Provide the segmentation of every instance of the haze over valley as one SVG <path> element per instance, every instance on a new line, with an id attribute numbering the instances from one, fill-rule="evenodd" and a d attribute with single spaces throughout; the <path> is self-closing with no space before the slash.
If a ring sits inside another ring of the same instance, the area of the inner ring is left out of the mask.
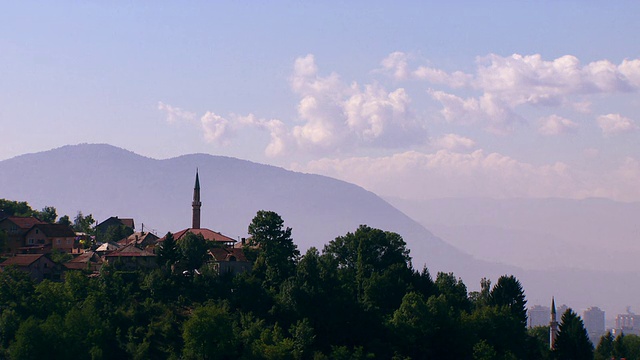
<path id="1" fill-rule="evenodd" d="M 134 218 L 138 228 L 163 234 L 188 227 L 196 168 L 202 181 L 203 225 L 236 239 L 247 237 L 247 226 L 258 210 L 272 210 L 281 215 L 301 250 L 319 248 L 363 224 L 398 233 L 408 242 L 415 269 L 427 266 L 434 278 L 438 271 L 453 272 L 472 290 L 479 290 L 481 278 L 513 274 L 522 282 L 529 305 L 566 304 L 579 311 L 594 305 L 606 310 L 609 320 L 629 308 L 640 313 L 640 220 L 640 26 L 638 1 L 594 2 L 565 1 L 489 2 L 361 2 L 96 2 L 6 3 L 0 12 L 0 168 L 0 198 L 27 202 L 36 209 L 54 205 L 60 214 L 90 213 L 99 221 L 115 216 Z"/>

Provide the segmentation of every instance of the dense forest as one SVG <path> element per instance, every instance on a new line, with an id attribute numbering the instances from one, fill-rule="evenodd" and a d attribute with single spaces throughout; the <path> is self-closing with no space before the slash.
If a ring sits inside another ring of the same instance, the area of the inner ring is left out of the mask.
<path id="1" fill-rule="evenodd" d="M 211 244 L 199 236 L 192 235 L 175 242 L 171 233 L 157 250 L 159 268 L 149 271 L 123 271 L 115 264 L 103 266 L 98 276 L 80 271 L 67 271 L 63 281 L 34 283 L 27 273 L 9 268 L 0 273 L 0 356 L 13 359 L 60 358 L 93 359 L 352 359 L 589 359 L 595 356 L 581 319 L 570 309 L 562 316 L 556 351 L 549 351 L 549 327 L 527 329 L 526 298 L 520 282 L 513 276 L 502 276 L 495 282 L 482 278 L 480 291 L 468 293 L 466 285 L 451 273 L 438 273 L 434 280 L 427 269 L 414 269 L 405 242 L 399 234 L 362 226 L 327 243 L 322 250 L 311 248 L 302 256 L 292 239 L 292 231 L 277 213 L 260 210 L 248 226 L 249 240 L 243 251 L 253 264 L 252 271 L 239 274 L 219 274 L 206 263 L 206 253 Z M 625 350 L 625 338 L 613 339 L 608 333 L 595 351 L 596 358 L 608 358 Z M 630 345 L 636 337 L 628 336 L 626 342 Z"/>

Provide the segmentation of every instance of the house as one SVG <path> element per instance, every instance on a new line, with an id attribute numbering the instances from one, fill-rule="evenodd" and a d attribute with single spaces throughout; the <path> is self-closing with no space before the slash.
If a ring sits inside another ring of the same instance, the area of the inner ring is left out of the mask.
<path id="1" fill-rule="evenodd" d="M 28 272 L 34 280 L 41 281 L 44 279 L 58 279 L 59 274 L 56 268 L 56 264 L 44 254 L 18 254 L 9 258 L 0 264 L 0 270 L 4 271 L 8 266 L 14 266 L 19 270 Z"/>
<path id="2" fill-rule="evenodd" d="M 19 249 L 25 253 L 46 253 L 55 250 L 70 253 L 80 245 L 76 243 L 76 235 L 72 228 L 64 224 L 56 224 L 41 223 L 32 226 L 30 230 L 24 235 L 25 245 Z"/>
<path id="3" fill-rule="evenodd" d="M 196 172 L 196 176 L 192 204 L 192 227 L 181 230 L 173 234 L 174 239 L 178 242 L 189 233 L 197 235 L 202 235 L 205 240 L 214 242 L 219 245 L 233 247 L 236 240 L 220 233 L 206 228 L 201 228 L 200 224 L 201 222 L 201 209 L 202 203 L 200 200 L 200 185 L 198 172 Z M 160 242 L 164 241 L 164 237 L 160 240 Z"/>
<path id="4" fill-rule="evenodd" d="M 173 235 L 174 239 L 178 242 L 188 234 L 188 233 L 192 233 L 196 235 L 202 235 L 205 240 L 214 242 L 218 244 L 228 246 L 232 246 L 237 241 L 233 239 L 218 232 L 205 228 L 200 228 L 196 229 L 192 228 L 188 228 L 177 232 Z"/>
<path id="5" fill-rule="evenodd" d="M 215 247 L 208 251 L 209 255 L 212 257 L 213 263 L 219 274 L 224 274 L 228 273 L 235 274 L 251 271 L 252 265 L 246 258 L 242 249 L 225 247 Z"/>
<path id="6" fill-rule="evenodd" d="M 122 246 L 116 243 L 110 242 L 105 242 L 98 246 L 95 250 L 95 251 L 99 256 L 104 257 L 105 255 L 117 250 L 122 247 Z"/>
<path id="7" fill-rule="evenodd" d="M 27 217 L 9 216 L 0 220 L 0 231 L 7 233 L 7 240 L 4 249 L 0 249 L 0 253 L 14 254 L 19 253 L 19 248 L 23 247 L 24 245 L 25 234 L 36 224 L 44 224 L 44 222 L 34 217 Z"/>
<path id="8" fill-rule="evenodd" d="M 118 244 L 123 246 L 125 245 L 134 244 L 138 247 L 144 249 L 151 248 L 155 246 L 159 239 L 159 237 L 152 233 L 148 232 L 136 232 L 131 235 L 119 241 L 118 240 Z"/>
<path id="9" fill-rule="evenodd" d="M 114 251 L 104 256 L 106 262 L 118 269 L 127 270 L 152 269 L 157 267 L 156 255 L 150 252 L 140 249 L 133 244 L 129 244 Z"/>
<path id="10" fill-rule="evenodd" d="M 72 270 L 89 270 L 93 272 L 98 272 L 104 263 L 103 259 L 99 256 L 97 252 L 91 251 L 86 251 L 75 258 L 63 264 L 65 268 Z"/>
<path id="11" fill-rule="evenodd" d="M 133 232 L 135 228 L 134 219 L 130 218 L 120 218 L 117 216 L 113 216 L 96 225 L 95 229 L 97 235 L 105 235 L 110 227 L 118 226 L 122 226 L 129 229 Z"/>

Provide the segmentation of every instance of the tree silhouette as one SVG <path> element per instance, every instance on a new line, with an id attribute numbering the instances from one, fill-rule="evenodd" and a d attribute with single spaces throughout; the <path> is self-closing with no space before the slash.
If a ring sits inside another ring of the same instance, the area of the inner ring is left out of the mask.
<path id="1" fill-rule="evenodd" d="M 587 332 L 581 319 L 571 308 L 568 308 L 562 316 L 558 334 L 555 345 L 554 356 L 560 360 L 572 360 L 593 359 L 593 346 L 588 337 Z"/>

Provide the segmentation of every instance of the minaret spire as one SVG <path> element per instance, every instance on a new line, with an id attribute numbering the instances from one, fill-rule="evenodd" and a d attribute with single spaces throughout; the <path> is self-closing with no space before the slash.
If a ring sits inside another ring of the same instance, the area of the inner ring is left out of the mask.
<path id="1" fill-rule="evenodd" d="M 199 174 L 197 168 L 196 175 L 194 191 L 193 198 L 192 206 L 193 210 L 192 217 L 192 229 L 200 229 L 200 210 L 202 204 L 200 200 L 200 191 Z"/>
<path id="2" fill-rule="evenodd" d="M 550 316 L 550 349 L 553 350 L 555 349 L 555 342 L 557 337 L 558 331 L 558 324 L 556 316 L 556 312 L 555 301 L 554 297 L 552 297 L 551 311 Z"/>

